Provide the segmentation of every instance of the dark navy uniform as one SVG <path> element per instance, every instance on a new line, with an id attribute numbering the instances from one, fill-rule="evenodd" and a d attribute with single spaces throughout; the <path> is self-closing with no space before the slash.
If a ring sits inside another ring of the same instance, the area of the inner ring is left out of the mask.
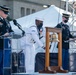
<path id="1" fill-rule="evenodd" d="M 73 38 L 73 37 L 70 33 L 69 26 L 67 24 L 63 24 L 62 22 L 60 23 L 55 27 L 60 28 L 62 28 L 62 48 L 67 49 L 69 49 L 69 42 L 64 42 L 66 41 L 70 39 L 68 38 Z"/>
<path id="2" fill-rule="evenodd" d="M 12 30 L 9 22 L 5 19 L 2 19 L 0 16 L 0 36 L 1 36 L 8 32 L 9 33 L 14 31 Z M 1 37 L 0 41 L 1 45 L 0 43 L 0 49 L 4 50 L 3 49 L 3 39 Z"/>

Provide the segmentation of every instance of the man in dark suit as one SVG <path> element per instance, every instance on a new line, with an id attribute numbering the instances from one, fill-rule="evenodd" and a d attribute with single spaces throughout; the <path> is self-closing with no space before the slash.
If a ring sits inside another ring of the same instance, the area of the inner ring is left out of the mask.
<path id="1" fill-rule="evenodd" d="M 64 70 L 69 70 L 69 42 L 65 42 L 68 40 L 70 39 L 68 38 L 75 38 L 71 35 L 69 27 L 66 23 L 68 22 L 69 18 L 70 15 L 68 14 L 63 13 L 62 20 L 62 22 L 56 25 L 58 26 L 55 27 L 63 29 L 62 30 L 62 66 Z"/>
<path id="2" fill-rule="evenodd" d="M 13 30 L 11 28 L 10 24 L 7 19 L 7 17 L 9 13 L 9 7 L 4 6 L 0 6 L 0 75 L 3 75 L 3 54 L 4 42 L 3 37 L 8 37 L 9 36 L 11 32 L 13 32 Z"/>

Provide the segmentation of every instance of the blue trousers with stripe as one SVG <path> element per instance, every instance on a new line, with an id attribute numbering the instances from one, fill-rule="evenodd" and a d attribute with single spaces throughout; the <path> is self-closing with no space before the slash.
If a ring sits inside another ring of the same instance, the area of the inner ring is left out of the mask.
<path id="1" fill-rule="evenodd" d="M 62 66 L 64 70 L 69 70 L 69 50 L 67 49 L 62 49 Z"/>

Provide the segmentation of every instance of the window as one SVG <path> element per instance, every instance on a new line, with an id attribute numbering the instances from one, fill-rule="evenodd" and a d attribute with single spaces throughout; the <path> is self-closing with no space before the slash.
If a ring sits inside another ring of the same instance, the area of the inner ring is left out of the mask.
<path id="1" fill-rule="evenodd" d="M 35 13 L 35 9 L 32 9 L 32 13 Z"/>
<path id="2" fill-rule="evenodd" d="M 21 17 L 25 16 L 25 8 L 23 7 L 21 7 Z"/>
<path id="3" fill-rule="evenodd" d="M 27 8 L 26 11 L 26 15 L 29 15 L 30 13 L 30 8 Z"/>

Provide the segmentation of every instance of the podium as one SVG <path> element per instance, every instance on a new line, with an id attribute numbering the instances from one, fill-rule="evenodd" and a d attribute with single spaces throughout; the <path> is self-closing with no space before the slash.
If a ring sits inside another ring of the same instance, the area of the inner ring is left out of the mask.
<path id="1" fill-rule="evenodd" d="M 63 70 L 62 65 L 62 33 L 61 29 L 57 28 L 46 27 L 46 46 L 45 59 L 45 66 L 44 70 L 38 72 L 41 73 L 58 73 L 56 72 L 63 73 L 67 73 L 68 71 L 67 70 Z M 50 48 L 49 44 L 50 40 L 49 41 L 50 37 L 50 32 L 57 33 L 58 35 L 58 41 L 59 39 L 58 46 L 58 66 L 49 66 L 49 46 Z"/>
<path id="2" fill-rule="evenodd" d="M 25 54 L 21 53 L 15 51 L 19 49 L 18 47 L 14 48 L 12 48 L 12 44 L 15 44 L 16 42 L 15 40 L 15 43 L 12 43 L 12 41 L 13 39 L 19 41 L 19 39 L 22 37 L 19 35 L 15 35 L 17 34 L 13 35 L 10 37 L 1 37 L 0 39 L 3 39 L 3 65 L 2 63 L 3 67 L 3 75 L 11 75 L 11 74 L 16 72 L 16 73 L 20 72 L 24 72 L 24 55 Z M 15 53 L 16 53 L 14 57 L 13 58 L 13 53 Z M 16 64 L 14 60 L 11 59 L 15 59 L 16 60 Z M 17 41 L 17 45 L 14 46 L 18 46 L 18 42 Z M 21 50 L 21 49 L 20 48 L 20 50 Z M 13 52 L 13 51 L 14 51 L 15 52 Z M 16 57 L 15 58 L 15 56 L 16 56 Z M 14 65 L 13 66 L 13 64 L 14 64 Z M 14 68 L 13 69 L 13 67 L 14 67 Z M 14 70 L 15 70 L 15 71 L 14 72 Z"/>
<path id="3" fill-rule="evenodd" d="M 3 74 L 6 75 L 4 74 L 11 75 L 11 38 L 6 37 L 6 39 L 4 36 L 3 41 L 4 42 L 3 49 Z"/>

